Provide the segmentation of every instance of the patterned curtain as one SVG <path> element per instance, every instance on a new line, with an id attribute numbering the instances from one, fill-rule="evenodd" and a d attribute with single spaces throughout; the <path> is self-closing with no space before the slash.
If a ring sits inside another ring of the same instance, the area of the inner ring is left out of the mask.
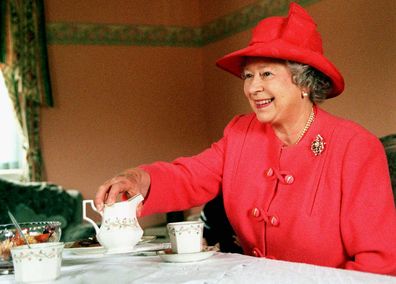
<path id="1" fill-rule="evenodd" d="M 7 88 L 12 101 L 19 122 L 22 128 L 24 137 L 27 156 L 26 158 L 29 169 L 29 177 L 31 181 L 39 181 L 43 180 L 43 164 L 40 146 L 40 110 L 42 106 L 53 106 L 47 57 L 47 50 L 45 34 L 44 0 L 0 0 L 0 54 L 1 68 L 4 75 Z"/>

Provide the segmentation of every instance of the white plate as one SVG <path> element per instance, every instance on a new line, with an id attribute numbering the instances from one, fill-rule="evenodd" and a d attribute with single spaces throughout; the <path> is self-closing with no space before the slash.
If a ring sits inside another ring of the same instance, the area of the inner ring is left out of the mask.
<path id="1" fill-rule="evenodd" d="M 180 263 L 191 262 L 201 261 L 206 259 L 212 256 L 216 251 L 215 249 L 209 249 L 204 251 L 196 253 L 186 253 L 182 254 L 172 253 L 168 253 L 164 251 L 160 251 L 156 253 L 163 261 L 168 262 Z"/>
<path id="2" fill-rule="evenodd" d="M 96 254 L 104 254 L 106 250 L 105 249 L 105 248 L 101 246 L 96 246 L 98 247 L 87 247 L 69 248 L 64 248 L 65 253 L 66 252 L 69 252 L 73 254 L 79 255 Z"/>
<path id="3" fill-rule="evenodd" d="M 138 244 L 147 243 L 148 243 L 156 239 L 156 236 L 142 236 L 142 237 Z"/>
<path id="4" fill-rule="evenodd" d="M 65 244 L 64 252 L 69 252 L 77 255 L 98 254 L 102 254 L 106 253 L 106 249 L 102 246 L 86 247 L 77 247 L 75 248 L 67 247 L 73 245 L 74 242 L 69 242 Z M 139 242 L 136 248 L 140 247 L 139 245 L 148 243 L 157 238 L 154 236 L 143 236 Z M 136 249 L 132 250 L 130 250 L 123 252 L 117 252 L 120 253 L 127 253 L 132 252 Z"/>
<path id="5" fill-rule="evenodd" d="M 138 255 L 144 253 L 142 254 L 149 252 L 154 252 L 168 249 L 172 248 L 170 243 L 139 243 L 134 247 L 135 248 L 116 251 L 108 251 L 104 253 L 109 255 L 114 254 L 131 254 Z"/>
<path id="6" fill-rule="evenodd" d="M 170 249 L 171 247 L 170 243 L 152 243 L 140 242 L 132 249 L 127 249 L 119 251 L 108 252 L 103 246 L 91 247 L 66 248 L 64 248 L 64 252 L 73 254 L 78 255 L 98 255 L 125 254 L 130 253 L 137 254 L 145 252 L 154 252 L 156 251 Z"/>

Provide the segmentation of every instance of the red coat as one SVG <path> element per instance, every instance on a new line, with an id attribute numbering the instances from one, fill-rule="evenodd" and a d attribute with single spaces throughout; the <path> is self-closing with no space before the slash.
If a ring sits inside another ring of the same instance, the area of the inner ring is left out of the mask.
<path id="1" fill-rule="evenodd" d="M 204 204 L 222 190 L 227 214 L 246 254 L 297 262 L 396 275 L 396 213 L 385 153 L 382 145 L 376 137 L 355 123 L 335 117 L 317 107 L 315 120 L 301 141 L 296 145 L 284 148 L 268 124 L 259 123 L 253 114 L 235 117 L 225 130 L 223 138 L 198 155 L 187 158 L 180 158 L 171 163 L 160 162 L 142 166 L 151 175 L 151 187 L 143 209 L 143 214 L 181 210 Z M 324 139 L 324 149 L 317 157 L 311 149 L 311 144 L 318 134 Z"/>

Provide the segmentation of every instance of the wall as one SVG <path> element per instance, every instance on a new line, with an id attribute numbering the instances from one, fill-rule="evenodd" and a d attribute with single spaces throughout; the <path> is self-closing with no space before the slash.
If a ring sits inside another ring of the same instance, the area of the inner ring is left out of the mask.
<path id="1" fill-rule="evenodd" d="M 344 75 L 346 82 L 345 92 L 339 98 L 332 100 L 325 104 L 325 108 L 334 113 L 358 122 L 378 136 L 384 135 L 396 132 L 396 74 L 393 69 L 396 63 L 396 1 L 390 0 L 375 1 L 363 0 L 348 1 L 347 6 L 343 0 L 324 0 L 309 7 L 309 11 L 318 19 L 319 30 L 322 32 L 328 57 L 333 59 Z"/>
<path id="2" fill-rule="evenodd" d="M 219 0 L 214 2 L 207 0 L 194 1 L 172 0 L 152 1 L 46 0 L 47 22 L 50 28 L 49 58 L 55 107 L 42 110 L 42 146 L 48 180 L 68 187 L 80 189 L 86 198 L 93 198 L 96 188 L 104 181 L 125 168 L 157 160 L 171 160 L 175 157 L 197 153 L 221 136 L 224 126 L 234 115 L 250 111 L 242 93 L 242 81 L 215 67 L 214 61 L 225 54 L 245 46 L 251 37 L 248 27 L 252 20 L 238 32 L 220 26 L 229 14 L 239 21 L 243 11 L 257 12 L 257 7 L 250 11 L 251 4 L 270 5 L 282 8 L 287 1 Z M 346 91 L 339 97 L 324 103 L 324 108 L 338 115 L 355 120 L 379 136 L 396 132 L 395 100 L 396 78 L 391 69 L 396 63 L 395 29 L 396 2 L 392 0 L 375 1 L 359 0 L 322 0 L 313 2 L 305 7 L 317 22 L 324 41 L 325 53 L 339 68 L 346 78 Z M 143 226 L 164 221 L 163 214 L 143 219 Z M 204 43 L 199 37 L 202 27 L 211 32 Z M 85 24 L 104 24 L 99 28 L 87 26 L 92 33 L 85 31 Z M 140 33 L 132 34 L 136 27 L 127 25 L 141 25 Z M 219 31 L 228 35 L 220 37 Z"/>
<path id="3" fill-rule="evenodd" d="M 199 49 L 191 48 L 109 45 L 49 44 L 49 58 L 55 107 L 42 110 L 42 147 L 48 180 L 60 184 L 65 187 L 80 189 L 86 199 L 92 199 L 98 186 L 108 179 L 126 168 L 160 159 L 169 161 L 181 155 L 190 155 L 200 151 L 209 145 L 203 103 L 201 54 Z M 180 1 L 158 1 L 112 1 L 111 5 L 106 1 L 52 1 L 46 1 L 47 22 L 122 23 L 132 20 L 141 23 L 153 22 L 166 25 L 170 24 L 185 25 L 194 23 L 197 7 Z M 142 224 L 164 221 L 164 217 L 160 215 L 146 218 Z M 172 7 L 177 4 L 181 13 L 176 13 Z"/>

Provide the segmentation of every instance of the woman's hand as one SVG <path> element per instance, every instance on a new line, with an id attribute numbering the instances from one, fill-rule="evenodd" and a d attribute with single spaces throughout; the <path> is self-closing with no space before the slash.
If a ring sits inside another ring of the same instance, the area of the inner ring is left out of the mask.
<path id="1" fill-rule="evenodd" d="M 145 171 L 139 168 L 134 168 L 125 171 L 122 173 L 108 180 L 102 185 L 99 188 L 97 192 L 94 200 L 95 206 L 99 211 L 102 211 L 104 207 L 104 204 L 110 205 L 116 203 L 117 197 L 121 194 L 128 198 L 133 196 L 137 194 L 142 194 L 143 198 L 146 196 L 150 186 L 150 175 Z"/>

